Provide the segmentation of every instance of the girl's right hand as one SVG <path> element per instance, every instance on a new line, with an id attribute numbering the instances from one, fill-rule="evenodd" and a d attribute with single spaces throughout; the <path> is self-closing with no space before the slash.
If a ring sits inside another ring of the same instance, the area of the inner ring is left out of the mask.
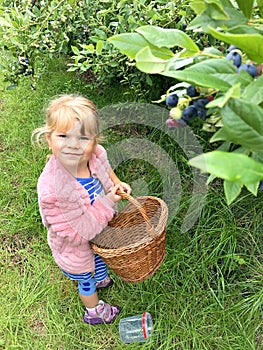
<path id="1" fill-rule="evenodd" d="M 121 196 L 117 194 L 117 192 L 119 189 L 119 184 L 118 184 L 114 186 L 113 186 L 110 191 L 107 195 L 108 198 L 112 200 L 112 201 L 116 203 L 117 202 L 121 200 L 122 198 Z"/>

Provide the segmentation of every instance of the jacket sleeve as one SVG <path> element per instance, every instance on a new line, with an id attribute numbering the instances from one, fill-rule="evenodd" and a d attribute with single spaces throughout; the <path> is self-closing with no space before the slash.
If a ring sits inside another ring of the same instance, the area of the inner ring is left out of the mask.
<path id="1" fill-rule="evenodd" d="M 78 245 L 83 238 L 89 241 L 102 231 L 107 225 L 115 213 L 115 203 L 105 196 L 99 197 L 92 205 L 86 201 L 81 200 L 78 194 L 74 196 L 75 195 L 71 193 L 68 201 L 59 202 L 55 195 L 42 196 L 39 201 L 43 223 L 59 236 L 65 238 L 74 245 Z"/>

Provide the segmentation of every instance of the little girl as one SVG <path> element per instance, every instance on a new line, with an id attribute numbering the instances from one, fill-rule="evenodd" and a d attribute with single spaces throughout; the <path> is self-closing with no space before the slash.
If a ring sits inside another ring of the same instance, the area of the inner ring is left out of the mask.
<path id="1" fill-rule="evenodd" d="M 37 187 L 39 207 L 43 223 L 48 228 L 48 243 L 50 247 L 55 261 L 63 273 L 71 279 L 78 282 L 79 296 L 85 307 L 84 321 L 91 325 L 112 322 L 120 312 L 120 306 L 112 306 L 103 301 L 98 299 L 97 290 L 111 286 L 113 282 L 108 275 L 106 265 L 98 255 L 94 255 L 88 243 L 107 226 L 109 220 L 113 219 L 116 209 L 116 203 L 122 198 L 117 194 L 118 190 L 124 191 L 130 194 L 131 190 L 130 186 L 119 179 L 111 168 L 107 158 L 106 150 L 100 145 L 98 116 L 95 105 L 89 100 L 82 96 L 76 95 L 63 95 L 51 101 L 46 111 L 46 125 L 34 131 L 33 135 L 39 144 L 41 136 L 45 136 L 47 142 L 52 153 L 39 178 Z"/>

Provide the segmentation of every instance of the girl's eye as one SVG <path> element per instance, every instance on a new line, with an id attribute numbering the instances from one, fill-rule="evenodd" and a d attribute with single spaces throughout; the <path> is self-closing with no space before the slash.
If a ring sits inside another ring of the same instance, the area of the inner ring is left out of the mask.
<path id="1" fill-rule="evenodd" d="M 66 138 L 68 136 L 65 134 L 58 134 L 57 136 L 60 138 Z"/>
<path id="2" fill-rule="evenodd" d="M 85 136 L 81 136 L 80 139 L 81 140 L 89 141 L 91 139 L 89 137 Z"/>

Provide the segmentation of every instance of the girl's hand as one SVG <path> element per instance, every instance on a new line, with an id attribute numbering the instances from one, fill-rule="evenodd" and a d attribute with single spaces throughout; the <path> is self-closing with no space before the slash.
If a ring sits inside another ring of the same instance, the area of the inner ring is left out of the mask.
<path id="1" fill-rule="evenodd" d="M 118 188 L 119 190 L 128 194 L 130 194 L 132 191 L 131 187 L 126 183 L 121 181 L 120 180 L 117 176 L 113 170 L 111 170 L 110 175 L 111 181 L 113 182 L 114 186 L 118 186 Z"/>
<path id="2" fill-rule="evenodd" d="M 112 200 L 112 201 L 116 203 L 117 202 L 121 200 L 123 198 L 119 195 L 117 195 L 117 191 L 119 190 L 119 186 L 117 185 L 116 185 L 112 187 L 110 191 L 107 195 L 108 198 Z"/>
<path id="3" fill-rule="evenodd" d="M 130 194 L 132 190 L 131 191 L 131 187 L 127 184 L 123 182 L 120 182 L 116 184 L 116 185 L 112 187 L 110 191 L 107 195 L 108 198 L 115 202 L 121 201 L 122 197 L 116 193 L 119 191 L 120 191 L 124 192 L 128 194 Z"/>
<path id="4" fill-rule="evenodd" d="M 132 190 L 129 184 L 128 184 L 124 182 L 120 182 L 118 183 L 114 186 L 118 186 L 118 190 L 122 192 L 124 192 L 128 194 L 131 194 Z"/>

